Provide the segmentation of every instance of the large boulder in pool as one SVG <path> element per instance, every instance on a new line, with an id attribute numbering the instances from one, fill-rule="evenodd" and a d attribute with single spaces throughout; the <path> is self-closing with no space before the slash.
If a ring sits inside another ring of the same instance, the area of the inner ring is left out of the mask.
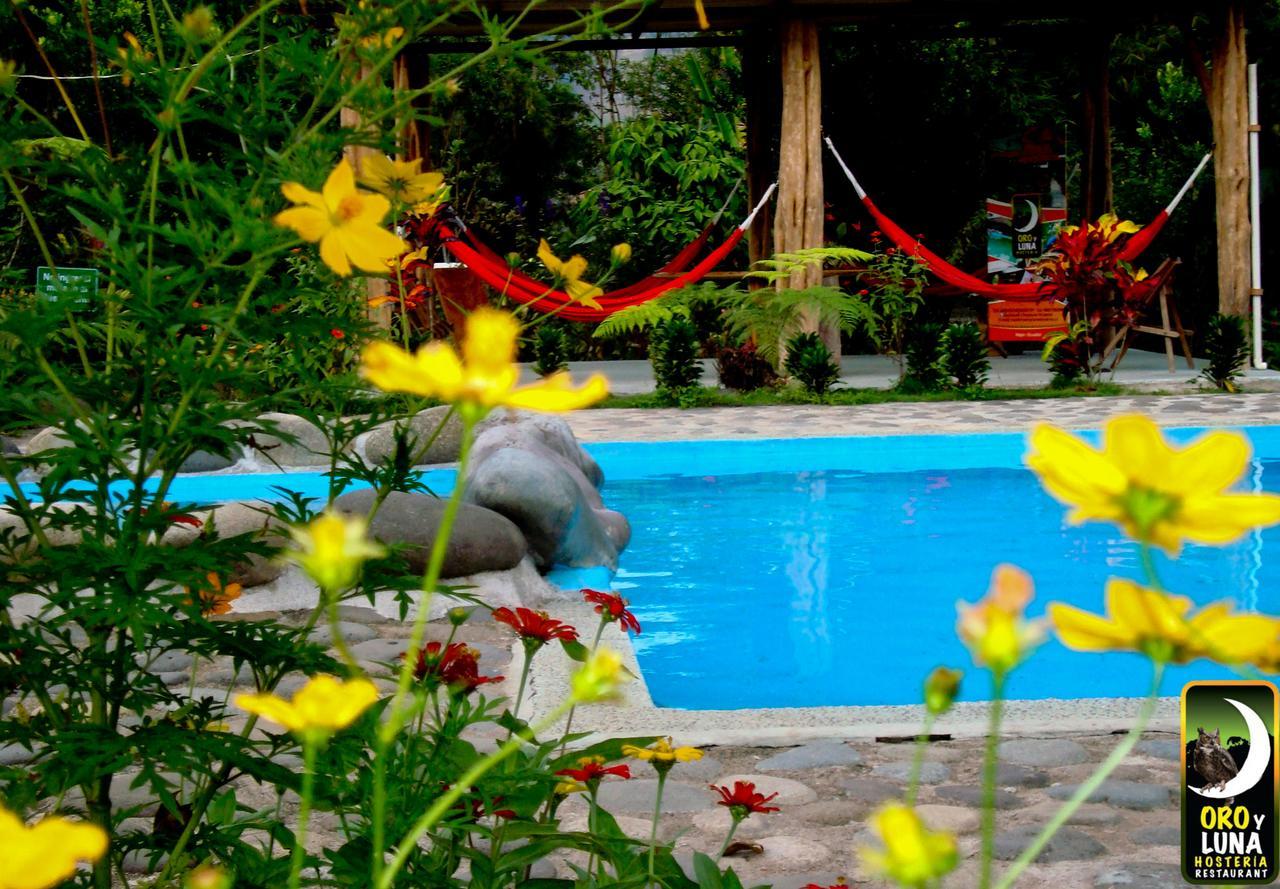
<path id="1" fill-rule="evenodd" d="M 527 552 L 526 542 L 517 526 L 497 512 L 464 502 L 460 507 L 446 551 L 442 577 L 451 578 L 516 568 Z M 372 537 L 388 545 L 403 545 L 401 553 L 415 573 L 423 573 L 442 518 L 447 501 L 425 494 L 392 491 L 380 506 L 370 522 L 369 532 Z M 376 494 L 371 488 L 343 494 L 334 501 L 334 509 L 345 514 L 368 516 Z"/>
<path id="2" fill-rule="evenodd" d="M 624 515 L 604 507 L 598 488 L 604 476 L 596 462 L 580 447 L 567 423 L 558 417 L 507 412 L 494 416 L 476 439 L 467 476 L 466 500 L 505 515 L 521 529 L 537 566 L 544 571 L 558 564 L 576 567 L 617 566 L 618 556 L 630 539 L 630 527 Z"/>
<path id="3" fill-rule="evenodd" d="M 388 421 L 373 428 L 363 439 L 364 456 L 369 463 L 379 464 L 389 462 L 395 457 L 397 427 L 404 428 L 407 434 L 406 440 L 416 465 L 450 463 L 458 459 L 461 442 L 462 423 L 458 416 L 446 405 L 423 410 L 407 421 Z"/>

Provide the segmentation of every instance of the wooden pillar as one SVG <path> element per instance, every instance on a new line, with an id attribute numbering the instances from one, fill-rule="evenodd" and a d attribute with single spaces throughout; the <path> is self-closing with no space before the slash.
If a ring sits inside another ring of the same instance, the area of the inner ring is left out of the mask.
<path id="1" fill-rule="evenodd" d="M 419 118 L 428 111 L 429 96 L 421 96 L 412 103 L 412 107 L 399 124 L 398 141 L 401 158 L 405 160 L 423 159 L 422 170 L 432 169 L 429 125 Z M 430 81 L 431 63 L 430 54 L 420 49 L 412 47 L 397 57 L 394 64 L 394 85 L 396 90 L 403 92 L 421 88 Z"/>
<path id="2" fill-rule="evenodd" d="M 774 231 L 774 252 L 791 252 L 802 248 L 822 246 L 824 210 L 819 29 L 814 22 L 802 20 L 786 20 L 780 27 L 781 108 L 778 185 Z M 816 317 L 802 320 L 802 331 L 820 333 L 835 357 L 840 355 L 839 330 L 830 324 L 820 329 Z M 806 268 L 778 285 L 800 290 L 822 283 L 821 265 Z"/>
<path id="3" fill-rule="evenodd" d="M 1213 128 L 1218 258 L 1219 312 L 1247 317 L 1250 306 L 1251 227 L 1249 213 L 1249 187 L 1247 65 L 1244 0 L 1220 0 L 1210 17 L 1212 32 L 1211 62 L 1207 95 Z"/>
<path id="4" fill-rule="evenodd" d="M 1112 35 L 1103 28 L 1083 35 L 1080 63 L 1082 87 L 1082 118 L 1081 139 L 1084 163 L 1081 201 L 1082 219 L 1094 220 L 1113 209 L 1112 153 L 1109 78 L 1109 60 Z"/>
<path id="5" fill-rule="evenodd" d="M 773 32 L 752 31 L 742 46 L 742 71 L 746 110 L 746 172 L 749 206 L 754 207 L 777 175 L 777 156 L 775 146 L 779 110 L 778 93 L 780 85 L 775 47 L 770 45 Z M 752 266 L 772 254 L 773 207 L 766 205 L 757 216 L 748 232 L 749 261 Z M 748 279 L 750 286 L 759 286 L 757 279 Z"/>

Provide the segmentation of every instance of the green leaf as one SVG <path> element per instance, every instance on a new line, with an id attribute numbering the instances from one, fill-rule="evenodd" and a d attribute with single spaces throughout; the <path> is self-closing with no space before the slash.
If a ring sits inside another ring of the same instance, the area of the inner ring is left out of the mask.
<path id="1" fill-rule="evenodd" d="M 561 643 L 565 653 L 570 659 L 576 662 L 583 663 L 587 660 L 590 654 L 590 650 L 583 644 L 577 640 L 565 639 L 560 639 Z"/>
<path id="2" fill-rule="evenodd" d="M 693 856 L 693 867 L 695 876 L 700 889 L 722 889 L 722 881 L 719 867 L 710 857 L 701 852 L 695 852 Z"/>

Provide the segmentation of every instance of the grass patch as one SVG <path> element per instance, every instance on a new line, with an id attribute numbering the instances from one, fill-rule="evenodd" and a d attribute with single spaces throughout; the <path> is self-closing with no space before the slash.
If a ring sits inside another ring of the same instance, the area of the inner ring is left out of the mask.
<path id="1" fill-rule="evenodd" d="M 706 387 L 695 387 L 677 392 L 657 392 L 623 395 L 612 395 L 594 407 L 600 408 L 649 408 L 672 407 L 690 408 L 789 405 L 860 405 L 905 402 L 938 402 L 1049 399 L 1071 397 L 1103 397 L 1132 394 L 1159 395 L 1169 393 L 1145 391 L 1138 393 L 1116 384 L 1100 383 L 1093 387 L 989 388 L 969 390 L 949 390 L 917 393 L 882 389 L 841 389 L 819 397 L 794 387 L 769 388 L 745 392 Z"/>

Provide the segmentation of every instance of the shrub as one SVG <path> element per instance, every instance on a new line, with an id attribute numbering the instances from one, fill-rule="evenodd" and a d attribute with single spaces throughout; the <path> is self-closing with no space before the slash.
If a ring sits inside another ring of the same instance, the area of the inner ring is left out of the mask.
<path id="1" fill-rule="evenodd" d="M 916 325 L 907 339 L 904 349 L 905 374 L 899 385 L 914 391 L 936 391 L 946 387 L 948 381 L 944 363 L 944 341 L 942 325 L 930 322 Z"/>
<path id="2" fill-rule="evenodd" d="M 1207 322 L 1204 342 L 1207 364 L 1200 375 L 1218 389 L 1231 392 L 1238 391 L 1237 381 L 1248 359 L 1249 347 L 1246 326 L 1243 318 L 1215 313 Z"/>
<path id="3" fill-rule="evenodd" d="M 974 321 L 949 325 L 942 337 L 943 358 L 942 362 L 944 370 L 958 388 L 981 388 L 986 382 L 990 369 L 987 340 L 980 327 Z"/>
<path id="4" fill-rule="evenodd" d="M 774 384 L 777 380 L 777 375 L 772 365 L 761 356 L 753 343 L 748 343 L 741 346 L 728 346 L 720 348 L 716 358 L 716 366 L 720 384 L 726 388 L 741 391 L 754 391 Z"/>
<path id="5" fill-rule="evenodd" d="M 543 377 L 564 370 L 567 366 L 565 335 L 561 328 L 550 323 L 543 323 L 536 331 L 534 344 L 535 354 L 534 371 Z"/>
<path id="6" fill-rule="evenodd" d="M 699 342 L 696 328 L 692 321 L 685 317 L 675 316 L 657 325 L 652 332 L 650 342 L 650 357 L 658 390 L 677 392 L 695 385 L 701 377 L 702 369 L 698 361 Z"/>
<path id="7" fill-rule="evenodd" d="M 1076 385 L 1085 372 L 1087 365 L 1087 356 L 1083 354 L 1086 347 L 1082 342 L 1064 338 L 1046 349 L 1045 357 L 1051 372 L 1050 388 L 1068 388 Z"/>
<path id="8" fill-rule="evenodd" d="M 819 396 L 825 395 L 839 378 L 839 370 L 833 360 L 831 352 L 816 333 L 801 333 L 794 336 L 788 341 L 785 367 L 789 375 L 801 383 L 806 391 Z"/>

